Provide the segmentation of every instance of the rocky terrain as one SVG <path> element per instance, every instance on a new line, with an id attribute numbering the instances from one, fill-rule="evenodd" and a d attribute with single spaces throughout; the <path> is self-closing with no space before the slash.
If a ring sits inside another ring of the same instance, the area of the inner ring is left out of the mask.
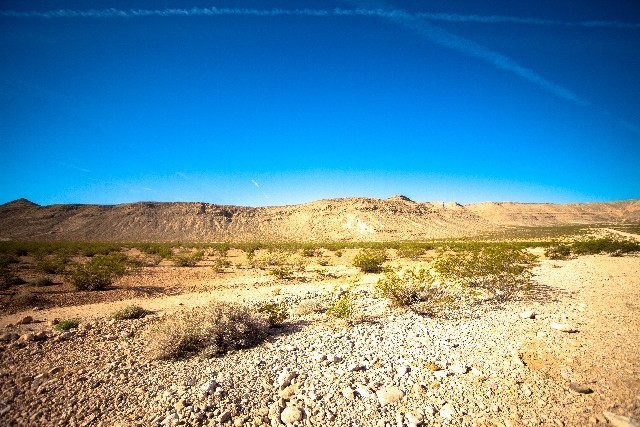
<path id="1" fill-rule="evenodd" d="M 0 351 L 0 423 L 4 425 L 118 426 L 231 425 L 239 426 L 286 425 L 393 426 L 444 425 L 531 426 L 637 425 L 632 419 L 640 419 L 640 355 L 636 341 L 640 330 L 640 288 L 636 285 L 640 272 L 638 255 L 619 257 L 592 255 L 564 261 L 543 260 L 535 270 L 533 292 L 522 298 L 499 306 L 485 305 L 462 311 L 452 318 L 430 318 L 391 306 L 371 290 L 377 274 L 360 275 L 353 285 L 366 319 L 350 326 L 308 308 L 320 305 L 332 288 L 312 286 L 307 281 L 227 288 L 227 298 L 238 301 L 276 300 L 290 304 L 294 315 L 259 346 L 211 358 L 195 356 L 175 361 L 152 361 L 147 351 L 158 319 L 189 307 L 225 297 L 221 294 L 208 292 L 158 305 L 157 299 L 140 299 L 136 302 L 158 311 L 140 320 L 110 321 L 97 304 L 75 307 L 84 317 L 78 330 L 54 332 L 49 323 L 63 308 L 35 311 L 1 318 L 4 329 Z"/>
<path id="2" fill-rule="evenodd" d="M 640 201 L 635 200 L 607 203 L 559 204 L 486 203 L 463 205 L 455 203 L 415 202 L 403 196 L 395 196 L 388 199 L 353 198 L 321 200 L 301 205 L 256 208 L 198 203 L 176 203 L 142 202 L 117 205 L 62 205 L 40 206 L 23 199 L 0 206 L 0 240 L 79 240 L 112 241 L 372 241 L 418 240 L 472 236 L 518 227 L 559 226 L 581 224 L 612 224 L 640 222 Z"/>

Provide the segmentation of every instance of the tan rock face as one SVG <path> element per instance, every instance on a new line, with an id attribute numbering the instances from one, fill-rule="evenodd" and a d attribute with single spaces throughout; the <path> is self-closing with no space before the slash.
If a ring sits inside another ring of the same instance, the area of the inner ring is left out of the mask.
<path id="1" fill-rule="evenodd" d="M 467 205 L 437 202 L 415 202 L 404 196 L 394 196 L 387 199 L 357 198 L 329 199 L 298 205 L 259 208 L 196 203 L 168 203 L 142 202 L 109 206 L 103 205 L 61 205 L 39 206 L 24 200 L 14 201 L 0 206 L 0 239 L 11 239 L 126 241 L 314 241 L 339 241 L 420 240 L 439 238 L 471 236 L 498 230 L 506 226 L 548 226 L 579 223 L 584 224 L 640 221 L 640 201 L 559 205 L 555 204 L 485 203 Z"/>

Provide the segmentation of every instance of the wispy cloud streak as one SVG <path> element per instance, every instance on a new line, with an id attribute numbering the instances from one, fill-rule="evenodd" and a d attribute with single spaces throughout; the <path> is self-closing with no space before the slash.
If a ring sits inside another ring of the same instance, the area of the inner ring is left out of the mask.
<path id="1" fill-rule="evenodd" d="M 560 26 L 573 27 L 635 29 L 640 28 L 640 23 L 628 23 L 616 21 L 580 21 L 576 22 L 525 17 L 504 16 L 496 15 L 491 16 L 438 13 L 418 13 L 410 14 L 400 10 L 376 9 L 366 9 L 360 8 L 352 9 L 273 9 L 235 8 L 212 8 L 180 8 L 158 9 L 130 9 L 126 10 L 113 8 L 81 10 L 63 9 L 47 11 L 16 11 L 12 10 L 0 11 L 0 17 L 19 18 L 76 18 L 80 17 L 91 18 L 124 18 L 147 17 L 196 16 L 226 16 L 230 15 L 245 16 L 314 16 L 318 17 L 339 16 L 356 16 L 394 18 L 401 16 L 409 16 L 431 21 L 466 23 L 500 24 L 505 23 L 550 26 Z"/>

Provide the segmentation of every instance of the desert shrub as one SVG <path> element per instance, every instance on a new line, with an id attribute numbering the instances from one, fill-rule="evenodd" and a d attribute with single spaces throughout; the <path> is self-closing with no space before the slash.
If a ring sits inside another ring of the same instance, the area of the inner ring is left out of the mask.
<path id="1" fill-rule="evenodd" d="M 35 279 L 34 279 L 29 282 L 32 286 L 42 287 L 46 286 L 50 286 L 54 284 L 54 282 L 48 277 L 39 277 Z"/>
<path id="2" fill-rule="evenodd" d="M 174 265 L 181 267 L 192 267 L 197 265 L 197 263 L 201 261 L 204 257 L 204 251 L 200 250 L 193 252 L 189 251 L 177 253 L 172 258 Z"/>
<path id="3" fill-rule="evenodd" d="M 427 249 L 432 249 L 433 246 L 421 244 L 423 245 L 414 244 L 416 245 L 408 244 L 404 244 L 397 248 L 397 253 L 399 257 L 403 258 L 414 259 L 419 257 L 424 254 Z"/>
<path id="4" fill-rule="evenodd" d="M 326 311 L 326 307 L 319 300 L 315 299 L 309 299 L 300 302 L 294 309 L 294 313 L 299 316 L 303 316 L 316 313 L 320 313 Z"/>
<path id="5" fill-rule="evenodd" d="M 150 313 L 143 308 L 139 306 L 135 305 L 130 305 L 123 308 L 112 313 L 109 317 L 115 320 L 121 320 L 138 319 L 145 316 Z"/>
<path id="6" fill-rule="evenodd" d="M 344 292 L 332 303 L 331 303 L 326 312 L 330 315 L 337 318 L 345 320 L 350 318 L 354 315 L 356 310 L 354 301 L 352 296 L 349 292 Z"/>
<path id="7" fill-rule="evenodd" d="M 216 258 L 213 262 L 212 268 L 217 272 L 220 273 L 225 271 L 225 269 L 231 267 L 232 265 L 231 261 L 224 259 L 220 258 Z"/>
<path id="8" fill-rule="evenodd" d="M 26 291 L 22 291 L 15 294 L 11 297 L 11 305 L 19 308 L 32 307 L 36 305 L 40 302 L 40 298 L 37 294 L 30 292 Z"/>
<path id="9" fill-rule="evenodd" d="M 353 265 L 358 268 L 362 271 L 366 273 L 373 273 L 381 271 L 382 264 L 386 259 L 386 255 L 384 250 L 366 249 L 361 249 L 354 259 Z"/>
<path id="10" fill-rule="evenodd" d="M 281 303 L 267 303 L 260 306 L 256 311 L 266 317 L 268 324 L 272 327 L 276 327 L 281 325 L 285 321 L 289 318 L 289 308 L 285 304 Z"/>
<path id="11" fill-rule="evenodd" d="M 172 257 L 173 253 L 173 244 L 167 243 L 141 243 L 137 245 L 138 249 L 146 254 L 160 257 L 158 264 L 161 259 L 168 259 Z"/>
<path id="12" fill-rule="evenodd" d="M 519 289 L 526 289 L 529 284 L 535 256 L 523 250 L 500 246 L 472 246 L 465 250 L 453 252 L 442 252 L 436 260 L 433 265 L 435 271 L 443 281 L 449 281 L 465 287 L 475 287 L 484 289 L 501 296 L 507 297 Z"/>
<path id="13" fill-rule="evenodd" d="M 285 266 L 281 266 L 272 269 L 269 271 L 270 275 L 271 275 L 279 279 L 288 279 L 292 277 L 293 273 L 293 271 L 291 267 Z"/>
<path id="14" fill-rule="evenodd" d="M 111 285 L 114 280 L 126 274 L 130 267 L 126 261 L 122 257 L 117 254 L 99 255 L 92 258 L 87 262 L 83 264 L 77 264 L 73 270 L 68 275 L 69 280 L 77 290 L 102 290 Z"/>
<path id="15" fill-rule="evenodd" d="M 632 252 L 640 251 L 640 243 L 627 240 L 620 240 L 608 238 L 602 238 L 600 239 L 593 239 L 582 241 L 577 241 L 573 243 L 571 249 L 576 255 L 597 254 L 604 253 L 615 254 L 622 254 Z"/>
<path id="16" fill-rule="evenodd" d="M 60 331 L 68 331 L 68 330 L 77 328 L 81 322 L 77 319 L 69 319 L 60 322 L 54 326 L 54 329 Z"/>
<path id="17" fill-rule="evenodd" d="M 258 344 L 267 336 L 269 326 L 264 316 L 254 313 L 247 308 L 235 304 L 223 302 L 216 302 L 205 308 L 186 313 L 178 313 L 166 319 L 150 332 L 148 349 L 150 357 L 154 359 L 176 359 L 194 353 L 202 353 L 206 356 L 224 353 L 229 350 L 245 348 Z"/>
<path id="18" fill-rule="evenodd" d="M 571 254 L 571 247 L 567 245 L 562 244 L 558 244 L 545 248 L 545 254 L 549 259 L 556 260 L 563 260 L 569 258 Z"/>
<path id="19" fill-rule="evenodd" d="M 433 286 L 434 278 L 427 270 L 421 269 L 408 269 L 403 271 L 393 270 L 386 270 L 384 278 L 380 279 L 376 284 L 376 289 L 381 295 L 390 299 L 394 306 L 409 306 L 419 302 L 428 300 L 438 289 Z"/>
<path id="20" fill-rule="evenodd" d="M 36 258 L 35 263 L 35 268 L 36 270 L 46 274 L 62 274 L 64 273 L 69 262 L 69 258 L 65 256 L 55 255 L 50 255 L 42 257 Z"/>

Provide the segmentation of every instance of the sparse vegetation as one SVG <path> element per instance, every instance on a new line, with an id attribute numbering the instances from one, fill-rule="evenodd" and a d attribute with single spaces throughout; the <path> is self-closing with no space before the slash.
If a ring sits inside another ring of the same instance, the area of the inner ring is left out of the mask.
<path id="1" fill-rule="evenodd" d="M 204 257 L 204 251 L 200 250 L 195 251 L 183 251 L 172 256 L 173 264 L 180 267 L 192 267 L 197 265 Z"/>
<path id="2" fill-rule="evenodd" d="M 571 247 L 567 245 L 563 244 L 556 244 L 545 249 L 545 254 L 549 259 L 556 260 L 564 260 L 570 257 L 571 253 Z"/>
<path id="3" fill-rule="evenodd" d="M 376 273 L 381 271 L 382 265 L 386 259 L 386 255 L 384 250 L 365 249 L 361 249 L 354 259 L 353 265 L 358 268 L 362 271 L 366 273 Z"/>
<path id="4" fill-rule="evenodd" d="M 217 258 L 215 259 L 214 259 L 212 267 L 216 272 L 220 273 L 224 272 L 227 268 L 231 267 L 232 265 L 231 261 L 221 258 Z"/>
<path id="5" fill-rule="evenodd" d="M 377 291 L 383 296 L 389 298 L 395 306 L 409 306 L 428 299 L 431 293 L 436 291 L 433 285 L 434 278 L 426 269 L 408 269 L 403 271 L 393 270 L 387 270 L 384 277 L 377 282 L 376 287 Z"/>
<path id="6" fill-rule="evenodd" d="M 206 356 L 211 356 L 223 353 L 229 350 L 249 347 L 260 343 L 267 335 L 269 325 L 265 317 L 253 312 L 247 308 L 235 304 L 219 302 L 202 309 L 174 315 L 166 319 L 152 330 L 149 340 L 149 355 L 155 359 L 176 359 L 191 354 L 200 353 Z"/>
<path id="7" fill-rule="evenodd" d="M 509 298 L 518 290 L 527 289 L 530 283 L 531 271 L 536 257 L 524 250 L 501 246 L 490 246 L 482 246 L 470 247 L 464 250 L 442 252 L 433 265 L 435 271 L 443 282 L 450 282 L 464 287 L 481 288 L 490 292 L 496 297 Z"/>
<path id="8" fill-rule="evenodd" d="M 60 331 L 69 331 L 67 330 L 78 328 L 80 321 L 77 319 L 69 319 L 62 321 L 55 325 L 53 329 Z"/>
<path id="9" fill-rule="evenodd" d="M 11 303 L 12 307 L 17 308 L 25 308 L 29 307 L 32 308 L 37 305 L 40 301 L 40 297 L 36 294 L 32 292 L 26 291 L 20 291 L 13 295 L 11 299 Z"/>
<path id="10" fill-rule="evenodd" d="M 339 319 L 347 320 L 353 317 L 356 311 L 352 295 L 348 292 L 344 292 L 329 306 L 326 312 L 330 315 Z"/>
<path id="11" fill-rule="evenodd" d="M 35 279 L 34 279 L 29 282 L 32 286 L 42 287 L 46 286 L 50 286 L 54 284 L 54 283 L 51 278 L 47 277 L 39 277 Z"/>
<path id="12" fill-rule="evenodd" d="M 150 313 L 143 308 L 137 305 L 130 305 L 116 311 L 109 316 L 109 318 L 120 321 L 121 320 L 139 319 Z"/>
<path id="13" fill-rule="evenodd" d="M 114 280 L 126 274 L 130 267 L 122 256 L 124 254 L 112 254 L 110 255 L 101 255 L 93 257 L 87 262 L 83 264 L 77 264 L 73 270 L 69 273 L 68 278 L 77 290 L 103 290 L 110 286 Z"/>
<path id="14" fill-rule="evenodd" d="M 620 240 L 608 238 L 601 238 L 599 239 L 592 239 L 574 242 L 571 247 L 571 251 L 576 255 L 597 254 L 603 253 L 614 254 L 622 254 L 640 251 L 640 243 L 627 240 Z"/>
<path id="15" fill-rule="evenodd" d="M 69 258 L 64 256 L 56 255 L 49 255 L 36 259 L 36 265 L 35 263 L 36 270 L 46 274 L 62 274 L 64 273 L 69 262 Z"/>
<path id="16" fill-rule="evenodd" d="M 271 275 L 279 279 L 288 279 L 292 277 L 293 273 L 293 271 L 291 267 L 287 266 L 281 266 L 279 267 L 273 268 L 269 271 L 270 275 Z"/>
<path id="17" fill-rule="evenodd" d="M 274 302 L 264 304 L 258 308 L 257 312 L 263 315 L 266 319 L 270 327 L 277 327 L 282 325 L 289 317 L 289 307 L 282 303 L 272 303 Z"/>

